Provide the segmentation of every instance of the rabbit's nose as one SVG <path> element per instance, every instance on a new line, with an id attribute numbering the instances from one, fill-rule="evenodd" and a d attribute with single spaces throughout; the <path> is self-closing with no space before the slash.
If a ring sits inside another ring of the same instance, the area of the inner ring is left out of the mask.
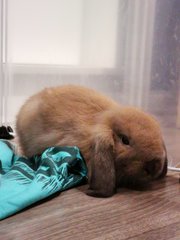
<path id="1" fill-rule="evenodd" d="M 144 169 L 148 175 L 152 176 L 153 177 L 156 175 L 160 168 L 160 160 L 156 159 L 154 159 L 145 163 Z"/>

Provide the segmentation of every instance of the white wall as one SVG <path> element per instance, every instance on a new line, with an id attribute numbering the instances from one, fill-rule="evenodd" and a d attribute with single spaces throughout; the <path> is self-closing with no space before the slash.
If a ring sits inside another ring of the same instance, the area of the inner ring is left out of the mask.
<path id="1" fill-rule="evenodd" d="M 67 83 L 71 83 L 94 86 L 106 92 L 109 90 L 109 80 L 112 79 L 110 87 L 114 87 L 112 76 L 106 74 L 108 69 L 114 69 L 117 59 L 117 40 L 119 12 L 119 0 L 22 0 L 1 0 L 4 4 L 4 13 L 5 27 L 3 32 L 4 36 L 4 78 L 3 95 L 4 106 L 3 121 L 14 121 L 17 111 L 27 97 L 33 93 L 45 87 Z"/>
<path id="2" fill-rule="evenodd" d="M 52 64 L 75 65 L 79 63 L 80 58 L 82 15 L 82 4 L 83 0 L 13 0 L 9 0 L 8 9 L 8 58 L 11 63 L 36 64 Z"/>
<path id="3" fill-rule="evenodd" d="M 113 67 L 115 62 L 117 18 L 118 0 L 64 0 L 8 0 L 8 58 L 11 63 L 45 64 L 68 65 L 78 66 L 83 65 L 97 67 Z"/>

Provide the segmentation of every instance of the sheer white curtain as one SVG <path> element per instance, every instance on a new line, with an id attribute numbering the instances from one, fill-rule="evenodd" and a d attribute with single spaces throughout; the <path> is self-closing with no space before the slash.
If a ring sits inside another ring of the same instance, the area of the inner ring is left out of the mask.
<path id="1" fill-rule="evenodd" d="M 2 88 L 2 80 L 3 82 L 2 78 L 3 80 L 2 71 L 3 66 L 2 64 L 2 60 L 3 62 L 2 57 L 2 0 L 0 3 L 0 34 L 1 32 L 0 39 L 0 125 L 2 122 L 2 113 L 3 115 L 2 110 L 2 97 L 3 99 L 2 93 L 3 95 Z"/>
<path id="2" fill-rule="evenodd" d="M 118 101 L 124 102 L 135 105 L 142 106 L 145 101 L 142 100 L 144 94 L 148 90 L 150 74 L 154 14 L 155 4 L 155 0 L 148 1 L 136 0 L 85 0 L 17 0 L 1 0 L 4 4 L 4 47 L 6 50 L 4 53 L 4 96 L 6 97 L 4 111 L 4 121 L 14 121 L 16 113 L 22 103 L 28 96 L 44 87 L 49 86 L 71 83 L 91 86 L 100 90 L 113 97 Z M 143 80 L 146 73 L 146 81 Z"/>
<path id="3" fill-rule="evenodd" d="M 2 124 L 3 108 L 3 80 L 4 82 L 3 73 L 3 34 L 2 36 L 3 30 L 3 4 L 2 0 L 0 2 L 0 124 Z"/>
<path id="4" fill-rule="evenodd" d="M 180 117 L 176 114 L 180 112 L 177 99 L 180 99 L 178 91 L 180 43 L 180 0 L 175 0 L 0 0 L 1 15 L 0 24 L 1 41 L 0 50 L 1 61 L 0 70 L 0 122 L 14 123 L 17 111 L 27 97 L 45 87 L 73 83 L 93 87 L 105 93 L 121 103 L 135 105 L 155 114 L 161 123 L 165 134 L 167 143 L 172 145 L 173 141 L 178 142 L 180 138 L 180 133 L 177 127 Z M 175 152 L 176 147 L 169 149 Z"/>

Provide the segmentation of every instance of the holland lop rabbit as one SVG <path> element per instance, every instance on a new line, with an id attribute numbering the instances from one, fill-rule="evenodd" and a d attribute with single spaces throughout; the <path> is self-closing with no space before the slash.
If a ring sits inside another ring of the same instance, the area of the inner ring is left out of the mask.
<path id="1" fill-rule="evenodd" d="M 155 179 L 166 176 L 167 170 L 167 156 L 166 151 L 159 126 L 155 119 L 142 111 L 132 107 L 127 107 L 119 105 L 109 98 L 99 93 L 94 90 L 78 86 L 68 85 L 52 88 L 48 88 L 29 98 L 22 107 L 17 116 L 17 121 L 16 128 L 19 141 L 21 147 L 24 155 L 28 157 L 39 154 L 48 147 L 53 146 L 78 146 L 87 164 L 88 168 L 89 189 L 87 191 L 88 195 L 100 197 L 108 197 L 113 195 L 119 186 L 130 186 L 134 187 L 143 185 L 148 183 Z"/>

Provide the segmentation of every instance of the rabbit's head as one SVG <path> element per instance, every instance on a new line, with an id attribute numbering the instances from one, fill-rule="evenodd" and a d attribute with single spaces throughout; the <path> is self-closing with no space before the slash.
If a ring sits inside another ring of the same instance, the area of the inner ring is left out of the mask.
<path id="1" fill-rule="evenodd" d="M 122 107 L 120 111 L 113 110 L 105 112 L 104 115 L 99 118 L 99 123 L 94 131 L 94 162 L 92 159 L 92 175 L 90 181 L 90 189 L 95 189 L 98 190 L 94 194 L 94 191 L 90 191 L 90 195 L 101 195 L 101 193 L 99 194 L 98 189 L 104 189 L 102 195 L 107 196 L 112 195 L 116 188 L 120 186 L 124 186 L 138 188 L 146 185 L 153 180 L 165 176 L 167 172 L 167 155 L 161 132 L 159 125 L 155 119 L 147 114 L 135 108 L 129 107 Z"/>

